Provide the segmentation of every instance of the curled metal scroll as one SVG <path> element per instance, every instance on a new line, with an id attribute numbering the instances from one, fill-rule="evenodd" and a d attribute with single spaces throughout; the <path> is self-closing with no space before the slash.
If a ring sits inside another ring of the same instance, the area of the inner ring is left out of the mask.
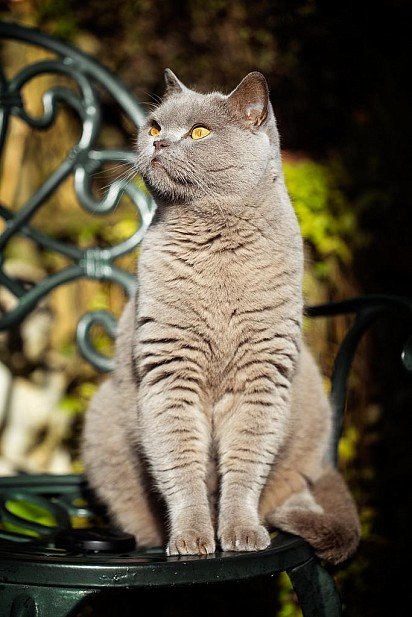
<path id="1" fill-rule="evenodd" d="M 402 351 L 402 356 L 401 354 L 403 364 L 408 371 L 412 372 L 412 336 L 410 336 L 407 340 Z"/>
<path id="2" fill-rule="evenodd" d="M 108 311 L 93 311 L 95 312 L 85 314 L 80 320 L 77 329 L 77 341 L 79 349 L 84 357 L 93 365 L 97 365 L 105 372 L 111 371 L 114 367 L 113 359 L 105 356 L 96 351 L 93 345 L 91 337 L 91 328 L 96 325 L 101 325 L 113 340 L 116 334 L 117 323 L 113 316 Z"/>
<path id="3" fill-rule="evenodd" d="M 112 281 L 121 285 L 130 297 L 135 287 L 134 277 L 114 264 L 115 259 L 133 250 L 141 241 L 150 223 L 155 207 L 153 200 L 133 183 L 114 179 L 101 199 L 96 198 L 92 190 L 93 174 L 108 162 L 125 162 L 134 165 L 134 153 L 128 150 L 101 150 L 95 146 L 102 127 L 102 112 L 95 84 L 105 88 L 138 129 L 145 116 L 139 104 L 113 75 L 92 58 L 69 45 L 35 30 L 12 24 L 0 23 L 0 38 L 13 39 L 42 47 L 55 53 L 55 58 L 40 61 L 25 67 L 9 80 L 0 68 L 0 149 L 5 145 L 10 117 L 15 115 L 35 130 L 48 129 L 55 120 L 61 105 L 71 108 L 78 117 L 82 131 L 79 139 L 63 161 L 16 213 L 4 205 L 0 205 L 0 215 L 7 225 L 0 237 L 0 283 L 16 297 L 16 306 L 0 316 L 0 330 L 8 328 L 22 321 L 41 299 L 57 286 L 81 278 Z M 93 247 L 85 250 L 45 235 L 29 223 L 37 211 L 69 176 L 74 177 L 74 188 L 80 207 L 94 215 L 107 215 L 114 211 L 123 196 L 127 196 L 136 209 L 138 228 L 129 238 L 109 248 Z M 4 272 L 1 255 L 10 240 L 18 234 L 31 238 L 37 243 L 70 259 L 73 263 L 29 288 Z M 100 324 L 110 337 L 115 335 L 116 319 L 107 312 L 95 311 L 86 314 L 78 323 L 77 340 L 81 354 L 96 367 L 104 372 L 112 369 L 112 360 L 101 354 L 92 346 L 91 329 L 94 324 Z M 35 118 L 26 110 L 22 89 L 29 81 L 45 74 L 62 75 L 71 80 L 75 87 L 53 86 L 42 94 L 43 114 Z"/>
<path id="4" fill-rule="evenodd" d="M 369 328 L 373 324 L 383 315 L 394 314 L 412 332 L 412 299 L 394 296 L 378 295 L 369 295 L 338 302 L 306 308 L 306 314 L 311 317 L 332 316 L 346 314 L 355 314 L 355 320 L 341 344 L 337 355 L 335 359 L 332 377 L 331 399 L 334 411 L 333 420 L 333 429 L 328 451 L 328 460 L 336 466 L 338 461 L 338 445 L 342 432 L 347 393 L 347 384 L 352 361 L 359 343 L 363 336 Z M 412 372 L 412 335 L 407 340 L 400 355 L 401 360 L 405 369 Z"/>

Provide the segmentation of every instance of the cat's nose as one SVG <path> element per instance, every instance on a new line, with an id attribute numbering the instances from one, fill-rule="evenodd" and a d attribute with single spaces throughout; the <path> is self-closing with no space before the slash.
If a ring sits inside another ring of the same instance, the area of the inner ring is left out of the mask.
<path id="1" fill-rule="evenodd" d="M 162 149 L 171 145 L 171 142 L 168 140 L 164 139 L 160 139 L 153 142 L 154 143 L 155 151 L 158 151 Z"/>

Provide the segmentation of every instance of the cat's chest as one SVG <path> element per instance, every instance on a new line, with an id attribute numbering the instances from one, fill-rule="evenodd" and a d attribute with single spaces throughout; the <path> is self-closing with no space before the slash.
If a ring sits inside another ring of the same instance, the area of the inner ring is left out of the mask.
<path id="1" fill-rule="evenodd" d="M 159 325 L 172 323 L 200 332 L 210 340 L 217 356 L 222 357 L 228 353 L 232 354 L 237 344 L 243 340 L 245 333 L 272 327 L 281 315 L 285 299 L 290 300 L 299 290 L 299 283 L 288 266 L 285 259 L 279 260 L 264 249 L 254 254 L 246 251 L 189 251 L 166 247 L 154 255 L 142 256 L 139 267 L 140 289 L 139 300 L 141 317 L 156 317 Z"/>
<path id="2" fill-rule="evenodd" d="M 248 305 L 251 299 L 259 297 L 267 286 L 269 278 L 259 271 L 259 266 L 250 261 L 239 260 L 232 256 L 198 255 L 193 259 L 191 255 L 181 255 L 177 258 L 165 258 L 159 263 L 161 272 L 151 273 L 145 278 L 143 285 L 148 294 L 154 301 L 161 300 L 172 303 L 182 308 L 188 316 L 192 307 L 205 311 L 205 313 L 223 318 L 231 315 L 235 309 Z"/>
<path id="3" fill-rule="evenodd" d="M 236 308 L 256 299 L 268 290 L 271 281 L 284 271 L 285 259 L 278 260 L 274 255 L 274 251 L 264 242 L 232 247 L 227 241 L 218 238 L 213 242 L 209 242 L 204 245 L 189 245 L 164 242 L 142 254 L 139 266 L 140 285 L 143 292 L 154 300 L 162 298 L 171 302 L 176 302 L 187 308 L 196 301 L 211 312 L 232 312 Z"/>
<path id="4" fill-rule="evenodd" d="M 191 360 L 208 382 L 216 394 L 230 381 L 232 389 L 243 379 L 238 367 L 256 362 L 256 351 L 262 348 L 268 357 L 276 353 L 277 333 L 286 324 L 289 317 L 298 320 L 301 309 L 300 282 L 292 264 L 286 258 L 278 259 L 275 251 L 270 252 L 264 247 L 255 252 L 238 251 L 178 250 L 173 246 L 163 246 L 161 250 L 142 253 L 139 263 L 139 298 L 137 311 L 138 321 L 143 325 L 138 334 L 138 347 L 144 359 L 152 350 L 145 347 L 155 344 L 161 346 L 156 349 L 157 359 L 163 358 L 166 363 L 174 355 Z"/>

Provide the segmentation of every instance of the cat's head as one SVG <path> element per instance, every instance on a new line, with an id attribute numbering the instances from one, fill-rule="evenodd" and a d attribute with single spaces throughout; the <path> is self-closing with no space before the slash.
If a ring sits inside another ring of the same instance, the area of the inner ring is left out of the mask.
<path id="1" fill-rule="evenodd" d="M 189 201 L 205 195 L 211 198 L 218 196 L 242 196 L 258 188 L 264 175 L 276 176 L 279 163 L 279 142 L 274 115 L 270 104 L 267 82 L 260 72 L 250 72 L 228 96 L 217 92 L 201 94 L 186 87 L 170 70 L 165 70 L 166 91 L 161 104 L 150 113 L 145 124 L 140 128 L 137 143 L 137 168 L 154 194 L 165 200 Z"/>

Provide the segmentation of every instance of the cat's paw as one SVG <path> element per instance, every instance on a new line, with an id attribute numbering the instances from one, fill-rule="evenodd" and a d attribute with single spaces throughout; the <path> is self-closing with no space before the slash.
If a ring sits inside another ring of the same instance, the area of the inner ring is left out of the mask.
<path id="1" fill-rule="evenodd" d="M 266 549 L 270 544 L 270 537 L 266 528 L 261 525 L 253 526 L 236 525 L 226 527 L 221 534 L 220 541 L 221 547 L 223 551 L 256 551 Z"/>
<path id="2" fill-rule="evenodd" d="M 166 551 L 167 555 L 207 555 L 215 552 L 215 542 L 213 533 L 209 532 L 201 532 L 191 529 L 184 530 L 184 532 L 172 535 L 167 546 Z"/>

